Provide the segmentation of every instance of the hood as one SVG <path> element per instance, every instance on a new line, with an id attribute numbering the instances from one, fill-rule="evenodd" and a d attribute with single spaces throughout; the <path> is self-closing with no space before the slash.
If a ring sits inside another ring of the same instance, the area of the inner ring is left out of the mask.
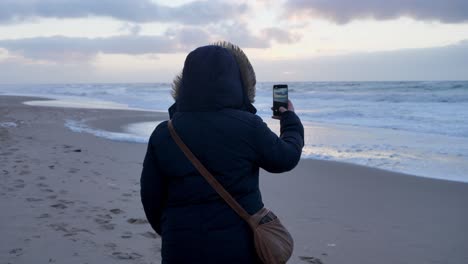
<path id="1" fill-rule="evenodd" d="M 205 111 L 215 111 L 227 108 L 239 109 L 255 113 L 256 111 L 252 104 L 255 96 L 255 74 L 249 60 L 240 48 L 228 42 L 221 42 L 211 45 L 200 47 L 189 53 L 185 61 L 182 73 L 175 78 L 172 88 L 172 95 L 176 102 L 169 109 L 170 118 L 176 112 Z"/>

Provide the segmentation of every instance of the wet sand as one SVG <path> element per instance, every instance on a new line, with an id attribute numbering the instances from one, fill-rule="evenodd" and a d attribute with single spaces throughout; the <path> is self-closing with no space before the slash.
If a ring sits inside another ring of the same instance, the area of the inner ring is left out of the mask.
<path id="1" fill-rule="evenodd" d="M 168 119 L 166 113 L 118 110 L 73 109 L 22 105 L 22 101 L 34 99 L 23 97 L 0 96 L 0 122 L 16 123 L 0 128 L 0 221 L 0 263 L 160 263 L 160 240 L 146 221 L 139 197 L 139 181 L 142 160 L 146 149 L 145 144 L 119 142 L 71 131 L 64 126 L 64 119 L 87 120 L 90 125 L 118 132 L 128 122 L 153 121 Z M 288 173 L 276 175 L 261 171 L 261 187 L 265 204 L 277 213 L 290 230 L 295 240 L 295 251 L 291 263 L 468 263 L 468 184 L 422 178 L 365 167 L 328 161 L 302 160 L 296 169 Z"/>

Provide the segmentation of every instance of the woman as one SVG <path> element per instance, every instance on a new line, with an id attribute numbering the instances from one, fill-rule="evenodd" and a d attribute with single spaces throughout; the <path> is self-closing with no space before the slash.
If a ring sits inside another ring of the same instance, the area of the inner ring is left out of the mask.
<path id="1" fill-rule="evenodd" d="M 259 186 L 259 168 L 278 173 L 292 170 L 298 163 L 304 142 L 303 127 L 291 104 L 288 109 L 281 108 L 281 137 L 274 134 L 256 113 L 252 104 L 255 94 L 255 75 L 251 65 L 244 53 L 237 47 L 229 43 L 224 42 L 198 48 L 187 56 L 182 74 L 175 78 L 173 89 L 175 103 L 169 110 L 170 117 L 177 132 L 184 142 L 205 166 L 249 214 L 253 214 L 263 207 Z M 166 121 L 156 127 L 150 138 L 141 176 L 141 198 L 147 218 L 152 227 L 162 238 L 162 263 L 260 263 L 254 248 L 252 234 L 249 227 L 225 202 L 198 172 L 171 138 Z"/>

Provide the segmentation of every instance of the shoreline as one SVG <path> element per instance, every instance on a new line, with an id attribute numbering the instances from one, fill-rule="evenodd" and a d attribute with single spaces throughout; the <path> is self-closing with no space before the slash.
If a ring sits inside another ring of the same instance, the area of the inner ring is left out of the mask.
<path id="1" fill-rule="evenodd" d="M 77 111 L 92 111 L 95 113 L 102 113 L 95 116 L 71 120 L 78 126 L 74 131 L 82 131 L 78 133 L 90 133 L 96 136 L 106 138 L 110 140 L 123 141 L 140 144 L 145 143 L 151 131 L 145 131 L 137 136 L 128 130 L 128 126 L 137 124 L 155 122 L 154 128 L 160 120 L 167 120 L 169 115 L 165 112 L 159 111 L 127 109 L 77 108 L 57 106 L 52 103 L 53 106 L 44 106 L 47 104 L 42 104 L 34 107 L 45 107 L 63 109 L 73 109 Z M 360 146 L 356 147 L 352 145 L 340 150 L 336 153 L 330 156 L 326 152 L 337 150 L 322 144 L 312 144 L 313 150 L 312 154 L 303 153 L 302 159 L 307 159 L 329 161 L 372 168 L 376 168 L 384 171 L 404 174 L 409 176 L 457 182 L 468 183 L 468 179 L 458 174 L 449 177 L 440 175 L 448 175 L 441 172 L 432 175 L 418 172 L 419 167 L 400 169 L 396 169 L 392 166 L 398 166 L 399 162 L 394 161 L 395 165 L 390 164 L 386 165 L 379 165 L 379 160 L 383 156 L 401 156 L 400 159 L 404 161 L 406 155 L 409 160 L 414 153 L 399 153 L 396 149 L 388 153 L 384 151 L 382 156 L 377 152 L 371 149 L 366 150 L 375 161 L 371 162 L 363 160 L 354 160 L 354 158 L 339 158 L 334 156 L 339 156 L 350 151 L 360 152 Z M 325 125 L 319 123 L 311 127 L 315 133 L 319 132 L 318 137 L 322 137 L 330 133 L 337 133 L 336 137 L 344 137 L 352 140 L 358 142 L 363 135 L 373 137 L 375 136 L 366 129 L 359 127 L 354 129 L 352 133 L 348 132 L 344 125 Z M 10 95 L 0 95 L 12 98 L 24 98 L 24 101 L 54 101 L 54 98 L 40 97 L 34 97 Z M 274 131 L 279 134 L 279 126 L 275 123 L 269 124 Z M 311 138 L 306 137 L 306 142 L 313 141 Z M 425 166 L 423 163 L 414 166 Z M 439 168 L 433 164 L 434 170 Z M 114 111 L 119 114 L 110 114 Z M 447 164 L 448 166 L 457 164 Z M 314 133 L 313 137 L 317 137 Z"/>
<path id="2" fill-rule="evenodd" d="M 163 114 L 113 110 L 73 109 L 28 106 L 21 103 L 26 97 L 0 97 L 0 122 L 13 122 L 16 126 L 0 127 L 0 198 L 0 226 L 1 230 L 0 263 L 40 263 L 44 262 L 67 263 L 113 263 L 120 261 L 127 263 L 159 263 L 161 241 L 146 221 L 139 197 L 139 176 L 146 145 L 108 140 L 85 133 L 75 133 L 64 126 L 64 119 L 110 118 L 108 125 L 118 129 L 119 125 L 109 123 L 139 115 L 143 118 L 165 118 Z M 289 263 L 296 264 L 314 263 L 312 259 L 317 258 L 324 263 L 442 263 L 455 264 L 468 262 L 468 212 L 465 205 L 468 200 L 468 184 L 406 175 L 368 167 L 332 161 L 302 159 L 293 171 L 281 174 L 272 174 L 261 170 L 260 185 L 265 205 L 276 213 L 295 238 L 295 251 Z"/>

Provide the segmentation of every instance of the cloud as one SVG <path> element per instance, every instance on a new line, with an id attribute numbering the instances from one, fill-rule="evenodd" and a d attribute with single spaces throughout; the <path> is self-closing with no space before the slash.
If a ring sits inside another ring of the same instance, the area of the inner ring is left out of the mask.
<path id="1" fill-rule="evenodd" d="M 272 60 L 255 61 L 254 67 L 259 80 L 278 81 L 380 81 L 387 80 L 391 81 L 410 80 L 467 80 L 468 64 L 468 39 L 456 44 L 440 47 L 367 53 L 358 53 L 346 55 L 326 56 L 296 60 Z"/>
<path id="2" fill-rule="evenodd" d="M 161 5 L 149 0 L 69 0 L 65 1 L 57 0 L 2 0 L 0 3 L 0 23 L 16 23 L 35 18 L 77 18 L 93 16 L 110 17 L 119 20 L 141 23 L 148 22 L 176 22 L 186 24 L 206 24 L 213 23 L 229 19 L 234 19 L 247 11 L 247 4 L 235 4 L 217 1 L 197 1 L 191 2 L 175 7 Z"/>
<path id="3" fill-rule="evenodd" d="M 263 49 L 271 47 L 271 42 L 275 41 L 279 43 L 293 43 L 300 40 L 300 36 L 283 29 L 277 27 L 273 27 L 262 29 L 258 34 L 254 34 L 245 23 L 237 22 L 239 23 L 224 23 L 220 25 L 209 27 L 208 30 L 216 40 L 224 40 L 232 42 L 242 48 L 252 48 Z"/>
<path id="4" fill-rule="evenodd" d="M 67 37 L 63 36 L 41 37 L 7 40 L 0 40 L 0 47 L 6 49 L 11 53 L 16 54 L 20 54 L 25 57 L 33 59 L 55 61 L 78 61 L 89 60 L 99 53 L 120 54 L 139 55 L 143 54 L 164 53 L 173 53 L 187 50 L 207 43 L 210 38 L 207 32 L 203 29 L 190 27 L 174 30 L 163 35 L 156 36 L 134 35 L 135 34 L 109 37 L 97 38 Z"/>
<path id="5" fill-rule="evenodd" d="M 182 26 L 169 29 L 162 35 L 151 36 L 147 35 L 139 35 L 139 25 L 125 24 L 122 30 L 129 31 L 130 34 L 117 36 L 96 38 L 72 37 L 61 36 L 43 37 L 39 37 L 5 40 L 0 40 L 0 48 L 6 49 L 13 54 L 17 54 L 30 59 L 69 62 L 90 60 L 100 53 L 113 54 L 141 55 L 144 54 L 157 54 L 187 52 L 199 46 L 206 45 L 221 40 L 226 40 L 236 44 L 243 48 L 267 48 L 271 46 L 272 40 L 283 43 L 289 43 L 297 40 L 297 38 L 288 32 L 278 28 L 269 28 L 264 30 L 258 35 L 253 34 L 248 28 L 246 24 L 241 24 L 238 23 L 229 25 L 205 27 Z"/>
<path id="6" fill-rule="evenodd" d="M 225 23 L 220 26 L 212 27 L 208 28 L 216 40 L 225 40 L 235 44 L 242 48 L 266 48 L 270 47 L 270 40 L 262 36 L 258 36 L 254 34 L 249 30 L 248 26 L 244 23 Z"/>
<path id="7" fill-rule="evenodd" d="M 281 28 L 271 27 L 272 28 L 267 28 L 262 30 L 262 32 L 267 39 L 272 39 L 279 43 L 286 44 L 294 43 L 300 40 L 301 36 L 297 34 L 294 34 Z"/>
<path id="8" fill-rule="evenodd" d="M 467 80 L 468 64 L 468 40 L 456 44 L 447 46 L 421 49 L 413 49 L 383 52 L 365 53 L 335 56 L 326 56 L 314 58 L 295 60 L 260 60 L 250 57 L 259 81 L 381 81 L 386 80 L 390 81 L 411 80 Z M 168 81 L 178 72 L 183 61 L 182 55 L 179 63 L 170 66 L 167 62 L 152 65 L 145 70 L 145 67 L 137 69 L 127 68 L 117 73 L 110 69 L 105 72 L 97 71 L 93 64 L 87 63 L 64 64 L 58 63 L 38 63 L 20 57 L 0 60 L 0 79 L 2 83 L 42 82 L 47 83 L 84 82 L 124 82 L 143 81 L 147 82 Z"/>
<path id="9" fill-rule="evenodd" d="M 136 35 L 140 34 L 142 28 L 141 27 L 139 24 L 128 23 L 124 23 L 119 29 L 119 31 L 126 32 L 130 33 L 132 35 Z"/>
<path id="10" fill-rule="evenodd" d="M 56 61 L 61 61 L 86 60 L 94 56 L 99 53 L 122 53 L 129 54 L 162 53 L 173 52 L 175 48 L 170 40 L 158 36 L 152 37 L 127 35 L 105 38 L 96 38 L 92 39 L 88 38 L 69 37 L 61 36 L 28 38 L 12 40 L 4 40 L 0 41 L 0 46 L 15 54 L 20 54 L 26 57 L 34 59 L 42 59 Z"/>
<path id="11" fill-rule="evenodd" d="M 346 23 L 354 19 L 371 17 L 378 20 L 384 20 L 397 18 L 403 16 L 408 16 L 418 20 L 436 20 L 447 23 L 460 23 L 468 21 L 468 1 L 464 0 L 429 0 L 425 1 L 419 0 L 391 1 L 393 0 L 292 0 L 286 1 L 286 12 L 293 15 L 298 14 L 304 14 L 312 16 L 323 17 L 334 21 L 338 23 Z"/>

